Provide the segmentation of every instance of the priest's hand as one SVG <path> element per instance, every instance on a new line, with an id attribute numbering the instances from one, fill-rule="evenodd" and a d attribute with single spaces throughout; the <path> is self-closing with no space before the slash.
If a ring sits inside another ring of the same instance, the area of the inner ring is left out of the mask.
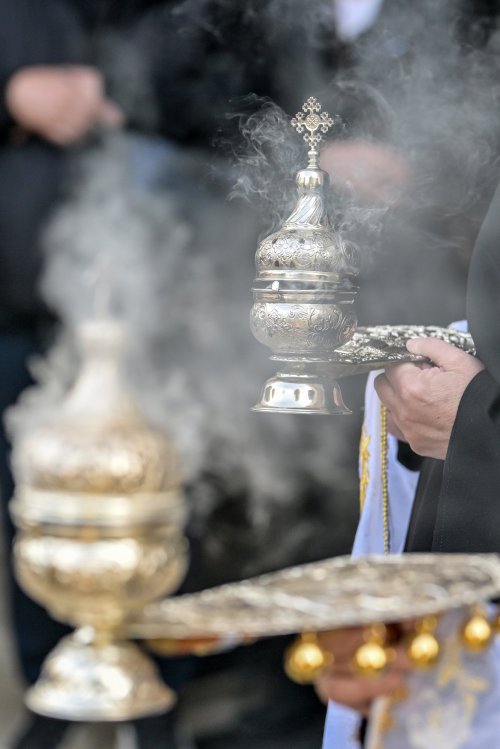
<path id="1" fill-rule="evenodd" d="M 390 412 L 390 419 L 398 437 L 403 436 L 415 453 L 422 456 L 445 460 L 451 433 L 461 398 L 468 384 L 485 367 L 480 361 L 449 343 L 433 338 L 419 338 L 408 341 L 407 348 L 411 353 L 421 355 L 432 361 L 433 365 L 417 363 L 404 363 L 387 367 L 386 372 L 375 379 L 375 389 L 380 399 Z"/>
<path id="2" fill-rule="evenodd" d="M 334 663 L 316 680 L 315 687 L 318 695 L 325 703 L 330 700 L 355 710 L 365 716 L 369 714 L 372 703 L 376 698 L 389 695 L 403 686 L 405 677 L 411 668 L 403 645 L 395 643 L 390 646 L 393 656 L 389 666 L 379 676 L 359 676 L 353 668 L 353 657 L 357 649 L 364 641 L 362 629 L 357 628 L 346 630 L 318 633 L 318 642 L 323 649 L 333 653 Z M 395 639 L 400 639 L 399 631 Z"/>

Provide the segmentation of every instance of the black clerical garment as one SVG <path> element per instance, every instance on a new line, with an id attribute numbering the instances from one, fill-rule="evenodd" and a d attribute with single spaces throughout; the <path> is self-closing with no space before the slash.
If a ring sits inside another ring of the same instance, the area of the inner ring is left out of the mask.
<path id="1" fill-rule="evenodd" d="M 469 327 L 476 344 L 478 356 L 486 368 L 473 379 L 465 391 L 460 402 L 445 461 L 424 460 L 418 485 L 406 543 L 406 551 L 424 551 L 476 553 L 500 553 L 500 184 L 494 196 L 478 237 L 472 258 L 468 280 L 467 305 Z"/>
<path id="2" fill-rule="evenodd" d="M 22 68 L 39 65 L 60 65 L 80 63 L 84 60 L 85 42 L 78 20 L 63 0 L 46 0 L 42 3 L 29 0 L 0 0 L 0 330 L 25 329 L 37 324 L 47 313 L 39 298 L 36 286 L 42 262 L 39 239 L 41 226 L 59 197 L 65 156 L 65 151 L 32 134 L 22 133 L 10 116 L 5 100 L 5 90 L 12 75 Z"/>

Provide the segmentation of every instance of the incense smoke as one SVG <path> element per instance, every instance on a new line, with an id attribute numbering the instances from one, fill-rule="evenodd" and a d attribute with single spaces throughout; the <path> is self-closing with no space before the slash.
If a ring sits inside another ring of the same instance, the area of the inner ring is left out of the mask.
<path id="1" fill-rule="evenodd" d="M 206 165 L 190 162 L 190 156 L 152 141 L 123 135 L 106 137 L 100 146 L 83 155 L 75 168 L 74 185 L 66 201 L 56 212 L 46 232 L 47 264 L 42 286 L 44 297 L 66 323 L 66 332 L 52 351 L 34 367 L 39 386 L 27 392 L 9 419 L 15 436 L 52 415 L 78 369 L 72 333 L 79 322 L 102 313 L 112 314 L 125 325 L 131 342 L 126 371 L 132 388 L 149 419 L 168 433 L 179 450 L 186 488 L 191 501 L 193 527 L 202 534 L 208 517 L 225 508 L 221 523 L 232 537 L 241 539 L 240 562 L 246 572 L 283 565 L 298 557 L 313 558 L 348 536 L 345 529 L 352 523 L 352 511 L 342 514 L 355 480 L 354 458 L 332 419 L 312 423 L 291 417 L 267 418 L 249 412 L 272 367 L 249 331 L 248 316 L 252 301 L 250 292 L 257 235 L 261 228 L 245 205 L 225 201 L 228 185 L 206 184 Z M 314 521 L 294 522 L 306 507 L 335 492 L 338 504 L 324 509 L 334 520 L 335 528 L 317 539 Z M 291 524 L 280 545 L 268 544 L 275 520 L 281 513 Z M 255 557 L 257 539 L 265 539 L 265 547 Z M 248 541 L 247 554 L 243 554 L 242 533 Z M 154 165 L 153 174 L 144 167 Z"/>
<path id="2" fill-rule="evenodd" d="M 332 219 L 358 245 L 367 261 L 359 305 L 361 322 L 422 322 L 446 324 L 461 314 L 464 263 L 498 170 L 498 33 L 483 44 L 460 38 L 455 2 L 383 5 L 387 14 L 349 50 L 333 81 L 326 81 L 317 50 L 329 40 L 334 16 L 324 3 L 279 0 L 241 4 L 228 0 L 188 0 L 169 11 L 156 10 L 120 45 L 114 38 L 102 47 L 111 67 L 111 93 L 129 112 L 131 121 L 150 129 L 159 113 L 149 102 L 156 94 L 127 72 L 140 57 L 144 77 L 161 62 L 162 43 L 178 50 L 159 83 L 168 93 L 165 104 L 174 111 L 181 108 L 186 131 L 171 135 L 196 139 L 206 119 L 241 158 L 235 171 L 223 157 L 216 172 L 194 151 L 169 145 L 160 139 L 111 136 L 81 158 L 75 168 L 71 191 L 47 230 L 47 268 L 43 286 L 45 298 L 71 327 L 105 306 L 127 326 L 131 342 L 128 373 L 137 395 L 151 419 L 167 430 L 180 450 L 196 528 L 205 529 L 207 518 L 224 515 L 225 542 L 236 539 L 237 555 L 245 556 L 243 537 L 263 554 L 247 572 L 348 547 L 355 511 L 356 420 L 267 417 L 248 412 L 272 367 L 248 330 L 254 250 L 259 235 L 285 217 L 293 202 L 295 171 L 303 165 L 303 146 L 285 121 L 298 110 L 303 92 L 317 95 L 330 114 L 339 114 L 344 125 L 335 132 L 336 143 L 357 139 L 389 145 L 407 161 L 411 181 L 386 205 L 361 199 L 348 182 L 331 192 Z M 77 371 L 71 330 L 35 369 L 40 386 L 25 397 L 10 419 L 15 432 L 49 416 Z M 237 117 L 246 57 L 262 70 L 267 50 L 289 50 L 275 74 L 287 113 L 268 102 L 248 117 Z M 208 33 L 215 45 L 229 41 L 242 55 L 197 60 L 201 37 Z M 246 40 L 244 33 L 256 20 L 267 35 L 265 46 L 256 35 Z M 282 516 L 280 545 L 275 543 L 273 523 Z M 239 200 L 225 201 L 230 190 L 235 198 L 246 194 L 255 210 Z M 233 21 L 219 25 L 226 10 Z M 115 60 L 118 47 L 124 53 L 119 65 Z"/>

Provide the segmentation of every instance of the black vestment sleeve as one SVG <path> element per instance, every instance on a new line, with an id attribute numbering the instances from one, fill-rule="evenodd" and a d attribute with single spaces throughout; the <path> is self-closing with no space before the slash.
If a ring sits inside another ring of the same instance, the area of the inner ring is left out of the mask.
<path id="1" fill-rule="evenodd" d="M 470 331 L 475 342 L 479 359 L 483 362 L 496 381 L 500 386 L 500 183 L 494 195 L 487 214 L 484 220 L 476 242 L 470 265 L 467 288 L 467 317 Z"/>
<path id="2" fill-rule="evenodd" d="M 483 553 L 500 553 L 500 388 L 488 370 L 483 370 L 471 381 L 461 400 L 453 429 L 445 462 L 432 546 L 432 550 L 438 552 Z"/>

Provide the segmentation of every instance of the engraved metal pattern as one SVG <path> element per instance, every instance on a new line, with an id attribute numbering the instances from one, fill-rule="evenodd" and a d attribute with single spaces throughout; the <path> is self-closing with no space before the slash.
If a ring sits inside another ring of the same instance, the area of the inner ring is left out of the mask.
<path id="1" fill-rule="evenodd" d="M 291 123 L 310 145 L 308 166 L 297 173 L 296 180 L 298 191 L 297 202 L 292 212 L 278 231 L 262 240 L 256 254 L 256 276 L 254 290 L 254 305 L 251 315 L 251 329 L 257 339 L 272 350 L 275 355 L 309 355 L 323 358 L 349 339 L 356 328 L 357 322 L 352 307 L 357 291 L 356 281 L 359 271 L 359 258 L 357 249 L 352 243 L 345 241 L 331 225 L 324 189 L 328 181 L 328 175 L 319 168 L 317 146 L 334 121 L 314 97 L 310 97 Z"/>
<path id="2" fill-rule="evenodd" d="M 408 340 L 415 338 L 436 338 L 451 344 L 474 356 L 477 354 L 471 334 L 457 331 L 453 329 L 436 326 L 406 325 L 380 325 L 375 326 L 359 328 L 354 332 L 351 338 L 334 352 L 329 360 L 334 367 L 336 376 L 352 374 L 382 368 L 388 364 L 402 362 L 423 361 L 424 357 L 411 354 L 406 347 Z"/>
<path id="3" fill-rule="evenodd" d="M 99 644 L 96 648 L 88 628 L 83 628 L 74 634 L 63 639 L 45 661 L 40 680 L 30 688 L 26 696 L 26 703 L 31 710 L 49 715 L 56 715 L 62 719 L 74 720 L 75 715 L 85 715 L 85 721 L 113 721 L 128 720 L 166 711 L 176 702 L 176 696 L 162 681 L 153 662 L 133 643 L 123 641 Z"/>
<path id="4" fill-rule="evenodd" d="M 307 131 L 303 136 L 304 141 L 310 145 L 314 150 L 323 139 L 323 134 L 327 133 L 334 123 L 334 119 L 326 112 L 321 111 L 322 107 L 315 97 L 311 97 L 303 104 L 302 108 L 290 122 L 300 135 L 305 131 Z"/>
<path id="5" fill-rule="evenodd" d="M 332 349 L 348 340 L 353 328 L 352 314 L 343 312 L 340 305 L 332 304 L 278 304 L 257 302 L 252 307 L 250 324 L 253 333 L 257 340 L 271 348 L 276 352 L 324 352 Z"/>
<path id="6" fill-rule="evenodd" d="M 399 556 L 376 556 L 360 558 L 342 557 L 291 568 L 252 579 L 149 605 L 139 620 L 128 626 L 135 636 L 155 637 L 166 636 L 179 637 L 212 636 L 259 637 L 307 631 L 316 631 L 411 619 L 469 605 L 498 596 L 500 589 L 500 559 L 494 555 L 464 555 L 406 554 Z"/>
<path id="7" fill-rule="evenodd" d="M 115 538 L 87 529 L 80 531 L 80 537 L 66 538 L 48 534 L 43 536 L 20 533 L 15 545 L 16 569 L 19 580 L 28 593 L 37 601 L 48 606 L 55 616 L 76 626 L 87 625 L 100 628 L 117 627 L 132 612 L 178 586 L 184 575 L 187 564 L 187 544 L 181 535 L 163 532 L 161 528 L 151 529 L 143 537 Z"/>
<path id="8" fill-rule="evenodd" d="M 23 480 L 40 489 L 92 493 L 116 493 L 159 492 L 179 484 L 179 472 L 174 452 L 164 436 L 152 429 L 144 429 L 142 425 L 120 425 L 112 430 L 86 429 L 76 428 L 72 425 L 61 425 L 57 431 L 49 429 L 37 431 L 24 442 L 21 469 Z"/>
<path id="9" fill-rule="evenodd" d="M 256 266 L 258 275 L 267 271 L 281 269 L 314 271 L 318 273 L 357 274 L 358 257 L 356 248 L 350 243 L 344 241 L 338 233 L 331 229 L 306 229 L 294 227 L 279 231 L 265 238 L 260 244 L 256 254 Z"/>

